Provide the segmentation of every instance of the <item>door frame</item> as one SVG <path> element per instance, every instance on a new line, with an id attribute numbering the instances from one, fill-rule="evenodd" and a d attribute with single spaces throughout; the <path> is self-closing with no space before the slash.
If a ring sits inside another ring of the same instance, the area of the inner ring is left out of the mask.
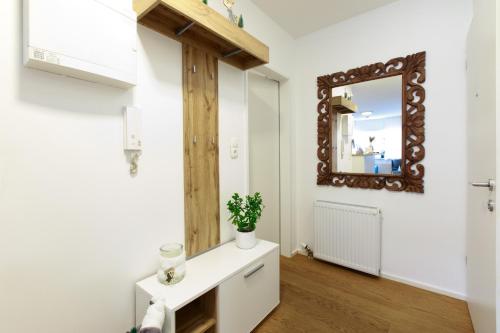
<path id="1" fill-rule="evenodd" d="M 295 254 L 296 250 L 294 213 L 292 213 L 293 201 L 293 185 L 291 181 L 292 169 L 292 148 L 293 143 L 292 136 L 292 95 L 290 79 L 267 67 L 259 67 L 246 72 L 245 77 L 246 93 L 245 100 L 248 111 L 248 102 L 249 72 L 259 75 L 278 82 L 279 86 L 279 149 L 280 197 L 279 203 L 280 205 L 280 247 L 281 255 L 289 257 Z M 247 188 L 249 188 L 249 176 L 247 182 Z M 250 152 L 247 146 L 247 155 Z M 247 159 L 249 161 L 249 154 Z"/>
<path id="2" fill-rule="evenodd" d="M 248 79 L 248 87 L 245 91 L 250 92 L 250 75 L 261 77 L 262 79 L 271 81 L 277 85 L 278 91 L 278 154 L 279 155 L 278 162 L 278 172 L 279 176 L 278 183 L 278 218 L 279 222 L 278 227 L 278 242 L 280 245 L 282 241 L 281 228 L 281 213 L 281 190 L 282 192 L 281 183 L 282 182 L 281 175 L 281 146 L 282 142 L 281 133 L 281 105 L 280 101 L 281 91 L 281 85 L 279 81 L 274 79 L 255 71 L 249 71 L 247 75 Z M 250 109 L 248 109 L 248 124 L 250 124 Z M 250 145 L 250 127 L 248 130 L 249 139 L 248 141 Z M 248 105 L 248 96 L 246 96 L 247 102 Z M 250 155 L 248 159 L 250 165 Z M 248 179 L 250 183 L 250 173 Z M 249 155 L 250 153 L 250 149 L 248 149 Z M 248 188 L 250 189 L 250 185 Z"/>

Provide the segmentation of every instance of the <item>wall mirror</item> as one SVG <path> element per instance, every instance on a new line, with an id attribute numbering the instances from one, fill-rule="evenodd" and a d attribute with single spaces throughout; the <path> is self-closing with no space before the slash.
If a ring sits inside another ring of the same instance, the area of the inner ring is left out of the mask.
<path id="1" fill-rule="evenodd" d="M 327 185 L 377 189 L 386 189 L 391 191 L 424 192 L 424 167 L 421 163 L 425 156 L 424 141 L 425 91 L 422 85 L 425 81 L 425 51 L 405 57 L 395 58 L 385 63 L 378 63 L 328 75 L 318 77 L 318 148 L 318 185 Z"/>

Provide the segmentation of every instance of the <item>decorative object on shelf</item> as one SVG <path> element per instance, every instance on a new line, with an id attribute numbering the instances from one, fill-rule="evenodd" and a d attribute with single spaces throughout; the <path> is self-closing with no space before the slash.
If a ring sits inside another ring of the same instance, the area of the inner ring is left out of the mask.
<path id="1" fill-rule="evenodd" d="M 244 28 L 243 14 L 242 16 L 242 13 L 239 17 L 238 23 L 238 27 L 240 28 Z"/>
<path id="2" fill-rule="evenodd" d="M 375 140 L 375 136 L 370 136 L 369 139 L 369 145 L 365 151 L 368 153 L 372 153 L 374 152 L 374 148 L 373 143 Z"/>
<path id="3" fill-rule="evenodd" d="M 223 0 L 224 5 L 225 5 L 228 10 L 228 12 L 229 20 L 234 24 L 240 27 L 241 28 L 243 28 L 243 23 L 242 15 L 240 15 L 238 16 L 233 13 L 232 7 L 234 6 L 235 2 L 235 0 Z M 240 21 L 241 19 L 241 24 L 242 26 L 240 26 Z"/>
<path id="4" fill-rule="evenodd" d="M 173 243 L 169 243 L 164 245 L 160 248 L 160 252 L 159 261 L 160 266 L 158 270 L 157 275 L 159 281 L 164 284 L 169 285 L 175 284 L 179 282 L 184 278 L 185 274 L 185 268 L 186 256 L 183 244 Z"/>
<path id="5" fill-rule="evenodd" d="M 262 214 L 264 207 L 262 198 L 260 193 L 258 192 L 253 195 L 247 195 L 244 200 L 238 193 L 234 193 L 231 200 L 227 204 L 228 209 L 231 214 L 229 221 L 237 227 L 236 238 L 236 243 L 239 248 L 246 249 L 253 248 L 256 244 L 256 240 L 255 233 L 256 225 Z"/>
<path id="6" fill-rule="evenodd" d="M 202 0 L 202 2 L 206 5 L 208 5 L 208 0 Z"/>

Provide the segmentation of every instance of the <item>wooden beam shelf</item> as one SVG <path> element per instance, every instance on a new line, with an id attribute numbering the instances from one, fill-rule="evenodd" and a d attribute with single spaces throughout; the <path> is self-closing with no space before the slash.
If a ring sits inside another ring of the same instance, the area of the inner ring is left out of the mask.
<path id="1" fill-rule="evenodd" d="M 247 32 L 233 24 L 226 18 L 199 0 L 134 0 L 134 9 L 138 16 L 138 23 L 180 42 L 194 46 L 213 55 L 222 61 L 244 70 L 269 63 L 269 48 Z"/>
<path id="2" fill-rule="evenodd" d="M 352 101 L 347 99 L 342 96 L 333 96 L 330 101 L 332 110 L 342 114 L 349 114 L 356 113 L 357 111 L 357 105 L 353 102 Z"/>

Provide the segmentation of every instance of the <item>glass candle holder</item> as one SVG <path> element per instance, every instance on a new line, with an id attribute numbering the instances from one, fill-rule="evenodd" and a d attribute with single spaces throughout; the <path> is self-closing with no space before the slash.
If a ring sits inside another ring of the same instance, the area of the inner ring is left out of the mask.
<path id="1" fill-rule="evenodd" d="M 160 266 L 157 273 L 157 276 L 160 282 L 164 284 L 169 285 L 175 284 L 179 282 L 184 278 L 185 274 L 185 269 L 186 255 L 182 244 L 174 243 L 169 243 L 164 245 L 160 249 L 159 262 Z"/>

